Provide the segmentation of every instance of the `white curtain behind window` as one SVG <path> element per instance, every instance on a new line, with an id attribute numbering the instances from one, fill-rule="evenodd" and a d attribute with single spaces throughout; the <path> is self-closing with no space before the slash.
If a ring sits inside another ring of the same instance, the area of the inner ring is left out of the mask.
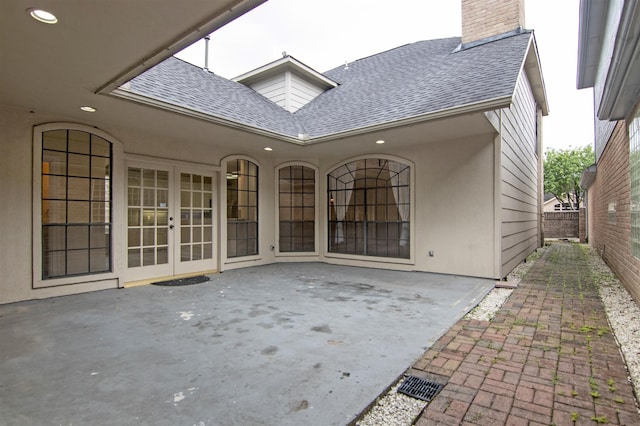
<path id="1" fill-rule="evenodd" d="M 344 227 L 343 223 L 351 197 L 354 181 L 348 169 L 345 164 L 331 173 L 332 179 L 330 179 L 330 188 L 329 188 L 334 199 L 334 204 L 336 211 L 336 219 L 337 221 L 335 235 L 335 243 L 340 243 L 344 242 Z M 341 177 L 346 180 L 340 180 Z"/>

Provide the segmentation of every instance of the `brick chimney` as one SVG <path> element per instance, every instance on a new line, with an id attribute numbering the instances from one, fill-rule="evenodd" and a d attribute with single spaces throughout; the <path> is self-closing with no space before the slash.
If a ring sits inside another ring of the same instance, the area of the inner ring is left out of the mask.
<path id="1" fill-rule="evenodd" d="M 464 44 L 480 40 L 489 37 L 505 33 L 525 26 L 525 17 L 524 0 L 461 0 L 462 42 Z"/>

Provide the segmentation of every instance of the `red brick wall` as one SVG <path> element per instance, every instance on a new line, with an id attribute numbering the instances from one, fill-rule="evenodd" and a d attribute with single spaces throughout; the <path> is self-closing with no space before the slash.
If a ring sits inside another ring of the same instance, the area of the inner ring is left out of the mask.
<path id="1" fill-rule="evenodd" d="M 579 211 L 572 211 L 570 212 L 545 212 L 544 214 L 545 238 L 579 238 Z"/>
<path id="2" fill-rule="evenodd" d="M 613 133 L 597 165 L 597 173 L 588 195 L 591 226 L 590 243 L 601 255 L 636 300 L 640 304 L 640 259 L 631 256 L 630 193 L 629 148 L 628 128 L 626 122 L 620 121 L 616 125 Z"/>
<path id="3" fill-rule="evenodd" d="M 586 208 L 582 207 L 580 207 L 579 214 L 579 242 L 582 243 L 586 243 Z"/>

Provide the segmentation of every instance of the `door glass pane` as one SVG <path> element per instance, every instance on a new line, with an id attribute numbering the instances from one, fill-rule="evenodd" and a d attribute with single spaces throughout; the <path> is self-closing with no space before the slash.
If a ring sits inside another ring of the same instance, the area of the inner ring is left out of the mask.
<path id="1" fill-rule="evenodd" d="M 137 187 L 141 186 L 142 181 L 141 178 L 141 169 L 129 168 L 128 173 L 128 186 L 131 187 Z"/>
<path id="2" fill-rule="evenodd" d="M 129 187 L 128 190 L 128 205 L 131 206 L 140 206 L 141 204 L 141 197 L 140 188 L 135 188 Z"/>
<path id="3" fill-rule="evenodd" d="M 155 248 L 144 248 L 143 251 L 143 266 L 155 265 Z"/>
<path id="4" fill-rule="evenodd" d="M 211 177 L 195 174 L 181 173 L 180 179 L 181 193 L 181 209 L 180 232 L 180 240 L 182 244 L 180 250 L 180 258 L 182 262 L 202 259 L 202 248 L 200 244 L 190 244 L 195 242 L 198 243 L 202 240 L 203 233 L 211 237 L 213 228 L 212 211 L 208 206 L 212 206 L 213 188 Z M 205 208 L 203 210 L 203 199 Z"/>
<path id="5" fill-rule="evenodd" d="M 129 249 L 128 252 L 128 267 L 136 267 L 141 266 L 141 256 L 139 247 L 134 249 Z"/>
<path id="6" fill-rule="evenodd" d="M 168 229 L 166 228 L 158 228 L 156 231 L 156 243 L 159 245 L 167 245 L 168 243 Z"/>
<path id="7" fill-rule="evenodd" d="M 188 244 L 184 245 L 181 245 L 181 261 L 185 262 L 188 261 L 192 260 L 191 257 L 191 246 Z"/>
<path id="8" fill-rule="evenodd" d="M 155 245 L 155 228 L 144 228 L 143 231 L 143 245 L 146 246 L 150 246 Z"/>
<path id="9" fill-rule="evenodd" d="M 212 243 L 207 243 L 203 245 L 203 259 L 212 259 L 213 255 L 213 247 Z"/>
<path id="10" fill-rule="evenodd" d="M 168 262 L 168 247 L 158 247 L 157 252 L 157 264 L 167 264 Z"/>
<path id="11" fill-rule="evenodd" d="M 140 228 L 131 228 L 131 226 L 128 230 L 128 247 L 138 247 L 142 244 L 140 244 L 141 240 L 140 234 L 141 232 Z"/>
<path id="12" fill-rule="evenodd" d="M 132 248 L 142 246 L 142 250 L 129 250 L 129 267 L 150 266 L 169 263 L 168 231 L 169 219 L 169 171 L 135 168 L 128 168 L 128 192 L 129 206 L 128 221 L 129 225 L 128 240 L 128 246 Z M 142 209 L 136 206 L 145 206 Z"/>
<path id="13" fill-rule="evenodd" d="M 143 171 L 143 186 L 147 188 L 156 188 L 155 175 L 155 170 L 151 170 L 145 169 Z"/>
<path id="14" fill-rule="evenodd" d="M 168 171 L 157 170 L 157 188 L 166 189 L 168 189 L 169 185 Z"/>

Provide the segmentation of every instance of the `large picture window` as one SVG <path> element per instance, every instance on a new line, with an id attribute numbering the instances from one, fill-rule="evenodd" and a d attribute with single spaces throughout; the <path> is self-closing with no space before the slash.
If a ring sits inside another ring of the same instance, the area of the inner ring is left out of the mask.
<path id="1" fill-rule="evenodd" d="M 630 154 L 630 171 L 631 193 L 630 201 L 631 215 L 631 254 L 637 258 L 640 258 L 640 108 L 639 108 L 629 126 Z"/>
<path id="2" fill-rule="evenodd" d="M 111 259 L 111 176 L 112 150 L 111 143 L 104 139 L 91 133 L 74 130 L 51 130 L 42 133 L 41 200 L 42 254 L 42 280 L 71 276 L 108 272 L 112 270 Z"/>
<path id="3" fill-rule="evenodd" d="M 279 252 L 315 252 L 315 170 L 309 167 L 301 165 L 293 165 L 279 169 L 278 178 L 279 202 Z"/>
<path id="4" fill-rule="evenodd" d="M 258 166 L 252 162 L 247 160 L 237 159 L 228 161 L 226 165 L 227 205 L 227 258 L 258 255 Z"/>
<path id="5" fill-rule="evenodd" d="M 375 158 L 370 158 L 346 163 L 328 174 L 328 204 L 329 208 L 328 241 L 329 252 L 370 256 L 410 259 L 410 166 L 393 160 Z"/>

